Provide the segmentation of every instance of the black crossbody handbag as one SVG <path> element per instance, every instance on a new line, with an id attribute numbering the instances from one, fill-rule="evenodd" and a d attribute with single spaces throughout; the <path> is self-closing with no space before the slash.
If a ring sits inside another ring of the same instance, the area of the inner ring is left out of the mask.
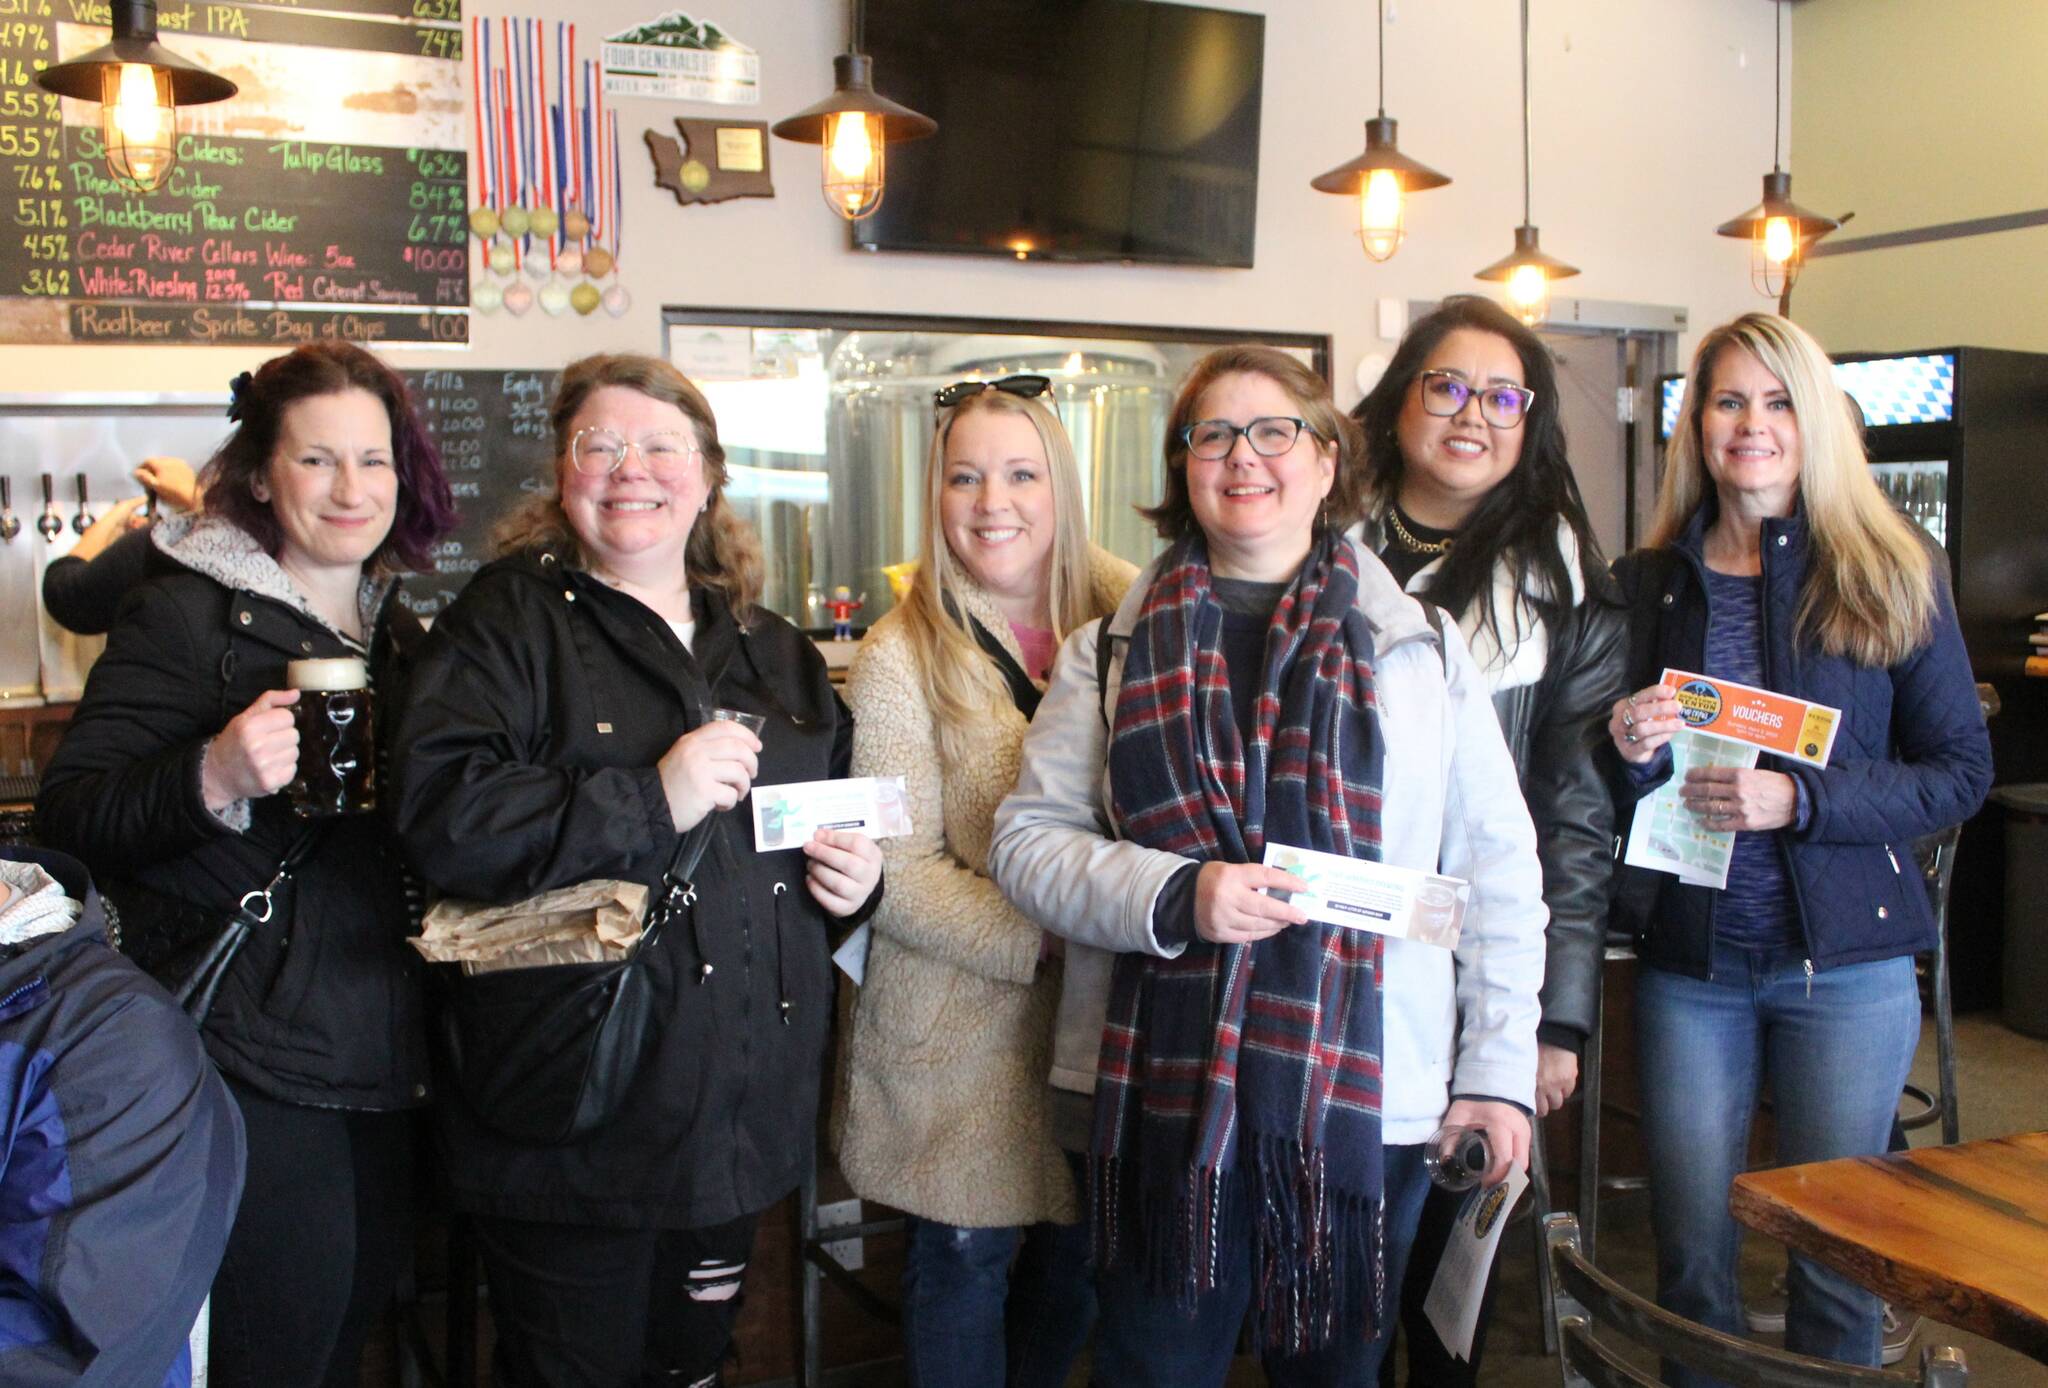
<path id="1" fill-rule="evenodd" d="M 655 1025 L 643 960 L 669 925 L 695 906 L 696 892 L 692 880 L 713 831 L 716 814 L 709 814 L 679 839 L 663 877 L 650 897 L 641 937 L 625 958 L 611 963 L 544 965 L 457 976 L 441 1013 L 443 1038 L 453 1075 L 478 1121 L 505 1138 L 536 1145 L 562 1145 L 582 1138 L 616 1118 L 640 1068 Z"/>
<path id="2" fill-rule="evenodd" d="M 278 863 L 268 884 L 245 893 L 225 919 L 205 915 L 198 908 L 155 895 L 150 898 L 158 904 L 157 923 L 147 930 L 135 933 L 121 943 L 139 965 L 169 992 L 174 1001 L 198 1024 L 205 1023 L 232 964 L 252 934 L 276 921 L 288 930 L 296 912 L 296 873 L 322 839 L 323 825 L 313 824 L 301 828 Z"/>

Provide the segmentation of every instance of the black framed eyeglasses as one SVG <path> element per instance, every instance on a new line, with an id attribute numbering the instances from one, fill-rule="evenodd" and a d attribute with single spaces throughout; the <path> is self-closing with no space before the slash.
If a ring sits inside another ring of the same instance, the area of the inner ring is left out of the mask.
<path id="1" fill-rule="evenodd" d="M 1241 427 L 1224 420 L 1201 420 L 1185 425 L 1180 435 L 1191 456 L 1208 461 L 1220 460 L 1229 456 L 1239 435 L 1246 439 L 1254 453 L 1262 457 L 1278 457 L 1289 451 L 1304 431 L 1317 438 L 1315 429 L 1304 419 L 1297 417 L 1270 416 L 1256 418 Z"/>
<path id="2" fill-rule="evenodd" d="M 1034 374 L 1010 375 L 993 381 L 975 380 L 960 381 L 941 388 L 934 392 L 934 402 L 940 408 L 950 408 L 988 389 L 993 389 L 1022 398 L 1035 398 L 1050 391 L 1052 384 L 1050 377 Z"/>
<path id="3" fill-rule="evenodd" d="M 1524 387 L 1500 383 L 1476 386 L 1447 370 L 1424 370 L 1417 376 L 1421 402 L 1426 413 L 1440 417 L 1451 417 L 1460 413 L 1469 399 L 1476 395 L 1479 399 L 1481 417 L 1487 424 L 1504 429 L 1516 428 L 1523 422 L 1536 397 L 1534 392 Z"/>

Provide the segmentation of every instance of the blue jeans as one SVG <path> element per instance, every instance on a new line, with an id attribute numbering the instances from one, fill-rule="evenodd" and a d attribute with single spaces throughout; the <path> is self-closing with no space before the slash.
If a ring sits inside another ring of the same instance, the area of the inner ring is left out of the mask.
<path id="1" fill-rule="evenodd" d="M 1224 1270 L 1217 1286 L 1201 1297 L 1191 1312 L 1172 1297 L 1149 1291 L 1139 1270 L 1124 1266 L 1103 1272 L 1098 1279 L 1101 1313 L 1093 1359 L 1093 1383 L 1101 1388 L 1219 1388 L 1225 1381 L 1251 1298 L 1249 1245 Z M 1385 1303 L 1379 1309 L 1380 1335 L 1371 1342 L 1341 1337 L 1320 1352 L 1298 1357 L 1268 1357 L 1264 1366 L 1270 1388 L 1366 1388 L 1377 1383 L 1379 1364 L 1390 1341 L 1390 1319 L 1397 1314 L 1398 1294 L 1429 1182 L 1422 1160 L 1422 1145 L 1385 1147 L 1384 1221 Z"/>
<path id="2" fill-rule="evenodd" d="M 1748 951 L 1715 944 L 1710 981 L 1645 966 L 1638 977 L 1637 1026 L 1659 1302 L 1664 1308 L 1736 1336 L 1745 1334 L 1737 1273 L 1739 1230 L 1728 1204 L 1732 1180 L 1744 1169 L 1751 1121 L 1765 1077 L 1771 1086 L 1780 1165 L 1883 1153 L 1918 1038 L 1919 1002 L 1911 958 L 1902 957 L 1806 974 L 1798 951 Z M 1845 1279 L 1794 1253 L 1788 1269 L 1787 1349 L 1852 1364 L 1878 1365 L 1882 1302 Z M 1693 1388 L 1717 1381 L 1681 1371 L 1667 1381 Z"/>
<path id="3" fill-rule="evenodd" d="M 1096 1317 L 1089 1226 L 1042 1223 L 1026 1227 L 964 1228 L 912 1217 L 903 1281 L 903 1323 L 908 1384 L 919 1388 L 1060 1388 Z"/>

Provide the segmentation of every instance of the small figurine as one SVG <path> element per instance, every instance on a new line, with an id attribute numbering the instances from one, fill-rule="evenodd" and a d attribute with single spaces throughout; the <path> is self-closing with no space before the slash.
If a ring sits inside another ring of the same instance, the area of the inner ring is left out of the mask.
<path id="1" fill-rule="evenodd" d="M 852 639 L 853 614 L 864 606 L 865 591 L 857 598 L 853 597 L 847 585 L 837 585 L 832 589 L 830 598 L 824 598 L 819 591 L 814 589 L 810 596 L 813 605 L 821 605 L 829 610 L 833 619 L 833 640 L 848 641 Z"/>

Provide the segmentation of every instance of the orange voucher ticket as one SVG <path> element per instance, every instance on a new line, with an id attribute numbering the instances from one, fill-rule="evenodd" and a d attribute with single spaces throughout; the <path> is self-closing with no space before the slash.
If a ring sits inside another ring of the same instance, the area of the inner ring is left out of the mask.
<path id="1" fill-rule="evenodd" d="M 1817 767 L 1827 763 L 1842 715 L 1838 709 L 1713 677 L 1666 668 L 1660 682 L 1676 690 L 1680 714 L 1688 730 L 1746 744 Z"/>

